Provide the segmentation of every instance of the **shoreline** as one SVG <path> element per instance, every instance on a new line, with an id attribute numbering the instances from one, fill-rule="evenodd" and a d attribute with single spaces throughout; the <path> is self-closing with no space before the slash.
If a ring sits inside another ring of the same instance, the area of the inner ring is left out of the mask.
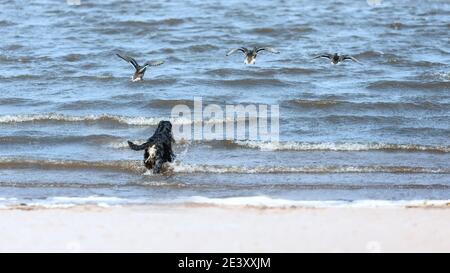
<path id="1" fill-rule="evenodd" d="M 189 204 L 187 205 L 134 205 L 107 207 L 92 205 L 75 206 L 70 208 L 48 208 L 25 206 L 18 206 L 0 210 L 0 252 L 192 252 L 450 252 L 450 206 L 388 207 L 369 208 L 359 207 L 333 207 L 323 208 L 301 207 L 272 207 L 226 206 Z"/>

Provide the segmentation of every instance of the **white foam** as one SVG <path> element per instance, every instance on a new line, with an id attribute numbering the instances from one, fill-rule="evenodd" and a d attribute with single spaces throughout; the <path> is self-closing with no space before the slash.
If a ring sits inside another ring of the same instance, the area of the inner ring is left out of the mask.
<path id="1" fill-rule="evenodd" d="M 398 200 L 394 201 L 388 200 L 360 200 L 352 201 L 330 200 L 293 200 L 277 198 L 261 195 L 263 196 L 249 196 L 222 198 L 212 198 L 200 196 L 195 196 L 172 199 L 159 199 L 155 200 L 142 198 L 126 199 L 126 198 L 99 196 L 75 197 L 53 197 L 43 200 L 33 200 L 33 202 L 27 202 L 13 198 L 0 198 L 0 208 L 6 209 L 25 202 L 28 206 L 34 206 L 48 208 L 69 208 L 81 205 L 93 205 L 101 207 L 115 207 L 123 205 L 185 205 L 194 204 L 233 207 L 240 207 L 244 206 L 266 208 L 385 208 L 408 207 L 434 207 L 432 206 L 446 207 L 450 207 L 450 200 Z"/>
<path id="2" fill-rule="evenodd" d="M 300 166 L 296 167 L 278 166 L 255 166 L 253 167 L 237 166 L 201 165 L 188 164 L 177 161 L 172 164 L 168 164 L 169 169 L 176 173 L 230 173 L 253 174 L 257 173 L 261 174 L 274 173 L 450 173 L 449 169 L 400 166 Z"/>
<path id="3" fill-rule="evenodd" d="M 444 81 L 450 81 L 450 72 L 434 72 L 429 74 L 431 75 L 431 76 L 436 78 L 437 80 Z"/>
<path id="4" fill-rule="evenodd" d="M 95 196 L 79 197 L 67 197 L 63 196 L 57 197 L 53 197 L 37 202 L 27 203 L 28 206 L 39 206 L 47 208 L 67 208 L 79 205 L 95 205 L 101 207 L 106 207 L 117 206 L 121 205 L 139 203 L 143 201 L 136 199 L 127 199 L 116 197 L 111 197 L 99 196 L 93 195 Z"/>
<path id="5" fill-rule="evenodd" d="M 40 114 L 18 115 L 10 115 L 0 116 L 0 123 L 19 123 L 23 122 L 44 121 L 57 121 L 76 122 L 91 121 L 112 120 L 121 123 L 133 125 L 157 125 L 159 121 L 164 119 L 159 118 L 145 117 L 126 117 L 122 116 L 100 115 L 74 116 L 70 116 L 62 114 L 54 113 L 50 113 L 48 114 Z"/>
<path id="6" fill-rule="evenodd" d="M 108 147 L 116 149 L 128 149 L 129 147 L 128 142 L 126 141 L 114 141 L 109 144 Z M 130 140 L 131 142 L 136 143 L 143 143 L 147 141 L 143 139 L 139 139 L 141 140 Z"/>
<path id="7" fill-rule="evenodd" d="M 16 204 L 18 202 L 17 199 L 18 198 L 10 198 L 0 197 L 0 209 L 2 209 L 6 208 L 12 204 Z"/>
<path id="8" fill-rule="evenodd" d="M 123 205 L 140 204 L 152 204 L 148 199 L 138 198 L 129 199 L 111 196 L 101 196 L 93 195 L 91 196 L 81 197 L 59 196 L 51 197 L 44 199 L 25 200 L 14 198 L 0 198 L 0 207 L 5 209 L 9 208 L 14 207 L 20 204 L 25 204 L 30 207 L 57 208 L 70 208 L 75 206 L 86 205 L 92 205 L 100 207 L 114 207 Z"/>
<path id="9" fill-rule="evenodd" d="M 50 113 L 48 114 L 36 114 L 14 115 L 6 115 L 0 116 L 0 123 L 19 123 L 26 122 L 49 121 L 79 122 L 87 122 L 107 120 L 113 121 L 124 124 L 142 126 L 153 126 L 158 125 L 159 122 L 163 120 L 168 120 L 175 125 L 187 125 L 201 122 L 215 124 L 235 120 L 230 118 L 222 119 L 196 120 L 192 120 L 187 118 L 157 117 L 133 117 L 110 115 L 105 114 L 103 115 L 71 116 L 57 113 Z"/>
<path id="10" fill-rule="evenodd" d="M 446 153 L 450 152 L 450 146 L 430 146 L 414 144 L 401 144 L 379 143 L 343 143 L 325 142 L 319 143 L 297 142 L 292 141 L 282 142 L 245 141 L 235 141 L 236 144 L 245 147 L 269 151 L 290 151 L 288 150 L 297 151 L 358 151 L 381 150 L 394 150 L 417 151 L 425 151 L 446 152 Z"/>
<path id="11" fill-rule="evenodd" d="M 223 206 L 241 206 L 264 207 L 297 207 L 320 208 L 336 207 L 363 208 L 384 208 L 418 206 L 416 207 L 439 206 L 447 206 L 450 204 L 450 200 L 400 200 L 396 201 L 384 200 L 368 200 L 346 201 L 328 200 L 330 201 L 308 201 L 304 200 L 298 201 L 296 200 L 280 199 L 273 198 L 266 196 L 232 197 L 228 198 L 212 198 L 197 196 L 193 196 L 180 201 L 178 202 L 190 204 L 189 203 Z"/>
<path id="12" fill-rule="evenodd" d="M 392 151 L 423 152 L 450 153 L 450 146 L 431 146 L 415 144 L 402 144 L 380 143 L 345 143 L 323 142 L 319 143 L 299 142 L 290 141 L 282 142 L 274 142 L 256 141 L 244 140 L 246 141 L 237 140 L 232 142 L 237 145 L 245 148 L 258 149 L 262 151 L 334 151 L 338 152 L 355 151 L 384 151 L 382 150 Z M 177 145 L 189 145 L 195 143 L 204 144 L 208 144 L 208 140 L 200 141 L 191 141 L 183 139 L 176 139 Z M 117 149 L 129 148 L 127 141 L 122 141 L 120 142 L 113 142 L 109 144 L 109 147 Z M 140 143 L 147 141 L 142 139 L 133 141 L 131 142 Z"/>

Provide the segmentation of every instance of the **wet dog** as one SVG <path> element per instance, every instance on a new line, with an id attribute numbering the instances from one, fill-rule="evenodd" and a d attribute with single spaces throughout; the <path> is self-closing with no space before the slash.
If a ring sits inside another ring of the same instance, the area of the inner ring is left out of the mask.
<path id="1" fill-rule="evenodd" d="M 130 148 L 136 151 L 145 150 L 144 155 L 144 164 L 146 168 L 150 170 L 152 169 L 154 174 L 160 173 L 162 165 L 166 162 L 171 162 L 174 160 L 175 156 L 172 150 L 172 142 L 174 142 L 172 131 L 172 124 L 168 121 L 160 121 L 156 130 L 154 134 L 144 143 L 140 145 L 136 145 L 130 141 L 127 142 Z"/>

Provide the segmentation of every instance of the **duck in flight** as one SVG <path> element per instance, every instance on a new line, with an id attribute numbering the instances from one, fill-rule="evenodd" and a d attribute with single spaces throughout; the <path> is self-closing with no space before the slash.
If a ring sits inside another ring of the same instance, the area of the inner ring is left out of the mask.
<path id="1" fill-rule="evenodd" d="M 260 48 L 254 47 L 254 48 L 250 50 L 244 47 L 239 47 L 241 48 L 232 49 L 225 55 L 228 56 L 238 51 L 241 51 L 245 56 L 244 63 L 247 64 L 254 64 L 258 53 L 265 50 L 266 51 L 277 54 L 280 53 L 280 52 L 275 49 L 271 47 L 258 47 Z"/>
<path id="2" fill-rule="evenodd" d="M 148 66 L 158 66 L 164 63 L 164 61 L 153 61 L 147 62 L 142 66 L 140 66 L 134 58 L 124 55 L 116 54 L 118 57 L 124 60 L 129 63 L 134 67 L 135 71 L 132 77 L 133 82 L 142 80 Z"/>
<path id="3" fill-rule="evenodd" d="M 323 54 L 315 56 L 313 59 L 322 58 L 326 58 L 332 61 L 330 62 L 335 65 L 346 60 L 351 60 L 360 64 L 361 64 L 361 62 L 355 58 L 349 55 L 339 55 L 336 53 L 332 54 Z"/>

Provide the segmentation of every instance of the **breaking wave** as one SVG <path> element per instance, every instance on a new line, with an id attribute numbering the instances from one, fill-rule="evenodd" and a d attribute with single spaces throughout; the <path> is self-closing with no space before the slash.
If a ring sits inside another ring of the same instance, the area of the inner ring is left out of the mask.
<path id="1" fill-rule="evenodd" d="M 308 142 L 296 142 L 294 141 L 278 142 L 243 140 L 211 140 L 195 141 L 177 140 L 177 145 L 195 144 L 193 145 L 204 144 L 212 145 L 215 148 L 242 147 L 252 149 L 258 149 L 264 151 L 329 151 L 344 152 L 371 151 L 404 152 L 417 152 L 440 153 L 450 153 L 450 146 L 437 146 L 413 144 L 376 143 L 378 142 L 364 143 L 329 142 L 312 143 Z M 128 148 L 128 144 L 127 141 L 119 141 L 115 140 L 108 145 L 112 148 L 121 149 Z M 140 139 L 138 140 L 134 140 L 134 142 L 145 142 L 145 139 Z"/>
<path id="2" fill-rule="evenodd" d="M 26 169 L 30 168 L 49 169 L 84 169 L 99 170 L 114 171 L 136 173 L 142 173 L 145 168 L 141 166 L 140 161 L 93 161 L 71 160 L 47 159 L 37 159 L 15 158 L 2 158 L 0 161 L 0 169 Z"/>
<path id="3" fill-rule="evenodd" d="M 442 174 L 450 174 L 450 169 L 442 168 L 431 168 L 408 166 L 380 166 L 376 165 L 372 166 L 298 166 L 294 167 L 280 166 L 241 166 L 190 164 L 185 164 L 178 161 L 172 164 L 166 164 L 164 170 L 164 174 L 179 173 L 209 173 L 224 174 L 228 173 L 249 174 L 267 174 L 271 173 L 275 174 L 292 173 L 419 173 Z M 71 170 L 75 169 L 83 169 L 124 172 L 139 174 L 152 175 L 152 173 L 148 171 L 142 166 L 141 161 L 128 160 L 120 161 L 93 161 L 71 160 L 49 159 L 6 158 L 0 159 L 0 169 L 27 169 L 31 168 L 48 169 L 67 169 Z"/>
<path id="4" fill-rule="evenodd" d="M 402 144 L 380 143 L 344 143 L 327 142 L 319 143 L 297 142 L 269 142 L 247 141 L 236 141 L 235 143 L 240 146 L 262 150 L 275 151 L 370 151 L 372 150 L 389 151 L 424 152 L 450 153 L 450 146 L 433 146 L 413 144 Z"/>
<path id="5" fill-rule="evenodd" d="M 175 163 L 170 166 L 171 170 L 176 173 L 231 173 L 248 174 L 291 173 L 421 173 L 444 174 L 450 173 L 450 169 L 438 168 L 410 167 L 411 166 L 303 166 L 295 167 L 273 166 L 258 166 L 254 167 L 236 166 L 203 165 L 195 165 Z"/>
<path id="6" fill-rule="evenodd" d="M 239 207 L 258 208 L 262 209 L 271 208 L 293 209 L 298 208 L 325 208 L 342 207 L 349 208 L 353 207 L 360 208 L 366 208 L 389 207 L 394 208 L 398 207 L 409 208 L 418 208 L 437 207 L 442 208 L 450 206 L 450 200 L 361 200 L 350 201 L 344 200 L 296 200 L 277 198 L 263 195 L 253 196 L 242 196 L 234 197 L 214 198 L 203 196 L 196 196 L 182 197 L 170 200 L 158 200 L 146 198 L 122 198 L 111 196 L 102 196 L 92 195 L 90 196 L 79 197 L 59 196 L 51 197 L 40 200 L 35 199 L 31 200 L 23 200 L 15 198 L 0 198 L 0 208 L 7 209 L 19 209 L 48 208 L 70 208 L 76 206 L 92 205 L 102 207 L 130 205 L 169 205 L 198 206 Z"/>
<path id="7" fill-rule="evenodd" d="M 190 205 L 188 204 L 211 206 L 238 206 L 261 208 L 311 208 L 343 207 L 413 207 L 450 206 L 450 200 L 400 200 L 396 201 L 382 200 L 362 200 L 352 201 L 330 200 L 313 200 L 309 201 L 303 200 L 295 200 L 272 198 L 268 196 L 251 196 L 239 197 L 217 198 L 212 198 L 200 196 L 193 196 L 179 201 L 181 202 Z"/>
<path id="8" fill-rule="evenodd" d="M 197 122 L 190 119 L 184 118 L 144 117 L 133 117 L 110 115 L 106 114 L 102 115 L 72 116 L 56 113 L 51 113 L 47 114 L 35 114 L 13 115 L 6 115 L 0 116 L 0 123 L 23 123 L 53 122 L 103 122 L 117 124 L 140 126 L 156 126 L 161 120 L 168 120 L 177 125 L 190 124 Z M 210 123 L 223 123 L 226 119 L 211 119 L 203 122 Z"/>

